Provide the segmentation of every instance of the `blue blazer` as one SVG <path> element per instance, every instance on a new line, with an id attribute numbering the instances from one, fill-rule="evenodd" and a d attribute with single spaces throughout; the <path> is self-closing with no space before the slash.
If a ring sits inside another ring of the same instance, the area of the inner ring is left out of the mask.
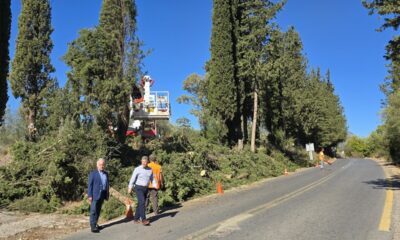
<path id="1" fill-rule="evenodd" d="M 88 185 L 88 189 L 87 194 L 88 192 L 88 197 L 92 197 L 94 201 L 95 200 L 99 200 L 101 195 L 102 185 L 102 183 L 100 175 L 98 171 L 99 170 L 93 170 L 89 175 Z M 106 185 L 106 195 L 105 199 L 108 200 L 109 196 L 109 177 L 107 172 L 104 172 L 107 177 Z"/>

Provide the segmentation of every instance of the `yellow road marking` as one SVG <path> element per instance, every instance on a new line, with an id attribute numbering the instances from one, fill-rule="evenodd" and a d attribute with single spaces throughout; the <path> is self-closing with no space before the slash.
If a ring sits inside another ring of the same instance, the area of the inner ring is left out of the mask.
<path id="1" fill-rule="evenodd" d="M 384 207 L 379 226 L 379 230 L 382 231 L 390 231 L 391 220 L 391 216 L 393 203 L 393 190 L 391 189 L 392 185 L 391 181 L 389 180 L 387 180 L 389 189 L 386 190 L 386 197 Z"/>
<path id="2" fill-rule="evenodd" d="M 242 221 L 249 218 L 258 213 L 274 207 L 298 196 L 324 183 L 336 175 L 342 170 L 347 168 L 351 164 L 349 163 L 335 172 L 334 172 L 308 185 L 269 202 L 232 217 L 228 219 L 222 221 L 209 226 L 196 232 L 180 238 L 181 240 L 194 239 L 198 240 L 201 239 L 205 239 L 211 236 L 223 235 L 238 229 L 237 225 Z"/>

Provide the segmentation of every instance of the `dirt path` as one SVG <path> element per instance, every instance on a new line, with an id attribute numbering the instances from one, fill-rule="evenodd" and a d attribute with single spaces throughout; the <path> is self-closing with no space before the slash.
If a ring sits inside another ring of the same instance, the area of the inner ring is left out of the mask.
<path id="1" fill-rule="evenodd" d="M 0 212 L 0 239 L 20 240 L 53 239 L 60 239 L 66 235 L 87 227 L 88 223 L 87 217 L 81 216 L 76 216 L 57 214 L 24 214 L 12 212 Z"/>

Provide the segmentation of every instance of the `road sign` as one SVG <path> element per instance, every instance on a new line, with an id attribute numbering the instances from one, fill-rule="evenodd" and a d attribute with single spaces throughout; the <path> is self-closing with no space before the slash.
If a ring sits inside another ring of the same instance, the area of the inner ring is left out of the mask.
<path id="1" fill-rule="evenodd" d="M 315 150 L 314 145 L 313 143 L 310 143 L 306 144 L 306 151 L 309 152 L 310 163 L 311 162 L 313 161 L 313 153 Z"/>
<path id="2" fill-rule="evenodd" d="M 313 152 L 311 151 L 315 151 L 314 144 L 315 143 L 310 143 L 306 144 L 306 151 Z"/>

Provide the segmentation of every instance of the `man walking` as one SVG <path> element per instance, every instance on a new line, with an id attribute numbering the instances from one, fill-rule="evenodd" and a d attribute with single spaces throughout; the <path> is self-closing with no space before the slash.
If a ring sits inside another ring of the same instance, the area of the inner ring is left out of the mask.
<path id="1" fill-rule="evenodd" d="M 154 215 L 158 215 L 159 211 L 158 206 L 158 190 L 162 187 L 163 183 L 162 169 L 160 165 L 158 164 L 156 160 L 156 156 L 152 153 L 149 157 L 150 163 L 147 165 L 152 169 L 153 175 L 153 176 L 157 182 L 157 185 L 155 186 L 151 183 L 150 182 L 146 201 L 146 210 L 147 208 L 149 203 L 150 197 L 151 199 Z"/>
<path id="2" fill-rule="evenodd" d="M 90 223 L 92 233 L 97 233 L 102 228 L 97 224 L 103 202 L 109 198 L 109 179 L 108 174 L 105 170 L 105 161 L 103 158 L 99 158 L 97 162 L 97 170 L 92 171 L 89 176 L 88 185 L 88 199 L 91 205 L 90 208 Z"/>
<path id="3" fill-rule="evenodd" d="M 157 182 L 153 175 L 151 168 L 148 167 L 148 156 L 143 156 L 141 160 L 141 165 L 135 168 L 134 170 L 128 186 L 128 191 L 129 195 L 132 191 L 132 189 L 134 186 L 136 194 L 138 203 L 137 202 L 137 207 L 135 212 L 134 221 L 136 223 L 141 223 L 144 225 L 148 225 L 151 223 L 146 219 L 145 210 L 145 202 L 148 190 L 148 186 L 151 181 L 154 186 L 157 186 Z"/>

